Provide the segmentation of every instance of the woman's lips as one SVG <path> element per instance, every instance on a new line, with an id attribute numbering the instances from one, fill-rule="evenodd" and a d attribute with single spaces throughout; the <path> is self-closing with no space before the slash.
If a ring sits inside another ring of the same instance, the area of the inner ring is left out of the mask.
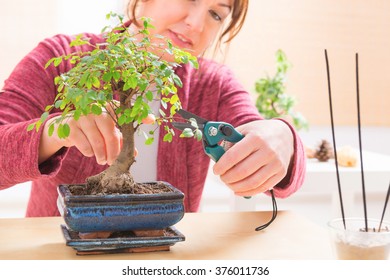
<path id="1" fill-rule="evenodd" d="M 175 45 L 179 47 L 180 48 L 184 48 L 191 49 L 193 45 L 193 42 L 188 38 L 181 34 L 169 30 L 169 37 Z"/>

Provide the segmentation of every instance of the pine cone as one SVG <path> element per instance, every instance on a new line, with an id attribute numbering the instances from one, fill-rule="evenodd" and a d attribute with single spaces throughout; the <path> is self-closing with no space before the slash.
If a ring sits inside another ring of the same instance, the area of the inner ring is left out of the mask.
<path id="1" fill-rule="evenodd" d="M 314 157 L 320 161 L 322 162 L 326 162 L 331 158 L 333 157 L 333 152 L 332 147 L 328 141 L 326 140 L 322 140 L 321 143 L 316 150 Z"/>

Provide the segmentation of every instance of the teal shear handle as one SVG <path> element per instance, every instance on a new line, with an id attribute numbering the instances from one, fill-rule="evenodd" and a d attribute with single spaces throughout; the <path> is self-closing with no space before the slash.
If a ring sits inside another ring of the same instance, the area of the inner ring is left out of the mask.
<path id="1" fill-rule="evenodd" d="M 220 159 L 221 156 L 225 153 L 225 149 L 219 145 L 221 141 L 227 141 L 233 143 L 238 142 L 245 137 L 240 133 L 231 125 L 227 123 L 221 122 L 210 122 L 212 121 L 206 123 L 203 129 L 204 137 L 206 144 L 204 148 L 207 155 L 216 162 Z"/>
<path id="2" fill-rule="evenodd" d="M 245 137 L 240 133 L 231 125 L 227 123 L 221 122 L 207 122 L 203 130 L 204 136 L 207 143 L 204 148 L 207 155 L 216 162 L 220 159 L 221 156 L 225 153 L 225 149 L 218 144 L 222 141 L 227 141 L 233 143 L 237 143 Z M 245 196 L 246 199 L 252 198 L 249 196 Z"/>

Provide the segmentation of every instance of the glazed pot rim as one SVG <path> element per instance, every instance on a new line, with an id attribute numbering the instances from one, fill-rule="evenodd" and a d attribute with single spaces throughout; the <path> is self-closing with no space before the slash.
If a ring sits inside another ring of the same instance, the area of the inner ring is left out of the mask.
<path id="1" fill-rule="evenodd" d="M 98 195 L 72 195 L 67 186 L 74 185 L 86 185 L 84 184 L 60 184 L 57 189 L 59 194 L 64 200 L 66 202 L 92 202 L 96 203 L 119 202 L 127 202 L 132 201 L 137 202 L 144 201 L 153 202 L 151 201 L 171 200 L 184 199 L 184 194 L 179 190 L 172 186 L 171 184 L 164 181 L 157 181 L 153 182 L 144 182 L 149 184 L 162 183 L 167 185 L 173 192 L 158 193 L 152 194 L 120 194 Z"/>

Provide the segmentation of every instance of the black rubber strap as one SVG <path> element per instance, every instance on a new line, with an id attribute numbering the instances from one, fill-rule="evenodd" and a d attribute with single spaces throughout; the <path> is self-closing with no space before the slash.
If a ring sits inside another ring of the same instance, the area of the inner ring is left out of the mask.
<path id="1" fill-rule="evenodd" d="M 266 228 L 275 220 L 277 216 L 277 212 L 278 212 L 276 200 L 274 195 L 273 190 L 270 190 L 272 201 L 273 210 L 271 219 L 266 223 L 260 226 L 255 229 L 256 231 L 260 231 Z"/>

